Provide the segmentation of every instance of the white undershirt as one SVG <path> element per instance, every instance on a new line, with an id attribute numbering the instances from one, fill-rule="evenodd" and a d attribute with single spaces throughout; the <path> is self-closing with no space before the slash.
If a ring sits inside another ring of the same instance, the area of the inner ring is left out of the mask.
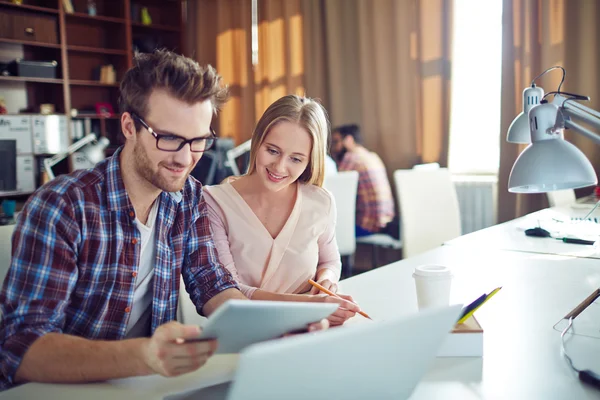
<path id="1" fill-rule="evenodd" d="M 153 293 L 153 285 L 154 267 L 156 255 L 156 242 L 155 238 L 156 228 L 156 221 L 158 210 L 158 201 L 155 201 L 149 213 L 146 226 L 136 217 L 135 222 L 141 236 L 141 245 L 139 263 L 135 284 L 133 300 L 133 304 L 131 308 L 130 316 L 128 321 L 126 333 L 128 334 L 143 314 L 148 310 L 152 303 Z"/>

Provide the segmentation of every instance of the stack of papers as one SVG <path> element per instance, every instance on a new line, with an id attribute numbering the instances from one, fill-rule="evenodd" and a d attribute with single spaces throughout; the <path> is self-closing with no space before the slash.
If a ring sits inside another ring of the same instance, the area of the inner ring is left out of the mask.
<path id="1" fill-rule="evenodd" d="M 574 238 L 586 240 L 596 241 L 600 240 L 600 223 L 596 223 L 593 219 L 582 220 L 573 218 L 568 215 L 552 209 L 546 209 L 524 217 L 521 219 L 518 225 L 518 229 L 524 230 L 536 227 L 540 227 L 548 231 L 553 238 Z"/>

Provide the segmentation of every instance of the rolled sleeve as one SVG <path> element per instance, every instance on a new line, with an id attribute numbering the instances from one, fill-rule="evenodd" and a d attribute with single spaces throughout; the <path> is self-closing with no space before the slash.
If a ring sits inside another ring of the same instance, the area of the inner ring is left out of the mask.
<path id="1" fill-rule="evenodd" d="M 219 261 L 216 248 L 212 237 L 211 232 L 206 203 L 201 201 L 199 207 L 199 214 L 188 237 L 186 264 L 183 267 L 182 272 L 187 291 L 196 308 L 197 312 L 202 315 L 202 309 L 207 302 L 216 295 L 221 292 L 228 289 L 234 288 L 239 290 L 239 287 L 231 274 Z"/>
<path id="2" fill-rule="evenodd" d="M 62 332 L 65 321 L 65 310 L 77 279 L 75 243 L 79 231 L 72 217 L 72 209 L 59 194 L 47 190 L 39 192 L 32 197 L 19 217 L 12 239 L 12 257 L 11 264 L 0 294 L 0 387 L 7 388 L 14 384 L 14 376 L 25 354 L 33 343 L 39 338 L 50 332 Z"/>

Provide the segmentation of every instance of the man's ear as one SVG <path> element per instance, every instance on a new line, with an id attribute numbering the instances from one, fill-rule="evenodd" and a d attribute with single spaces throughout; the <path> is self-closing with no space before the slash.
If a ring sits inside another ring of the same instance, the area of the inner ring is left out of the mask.
<path id="1" fill-rule="evenodd" d="M 126 139 L 127 140 L 135 139 L 136 135 L 136 129 L 134 120 L 129 112 L 124 112 L 121 116 L 121 124 L 122 132 Z"/>

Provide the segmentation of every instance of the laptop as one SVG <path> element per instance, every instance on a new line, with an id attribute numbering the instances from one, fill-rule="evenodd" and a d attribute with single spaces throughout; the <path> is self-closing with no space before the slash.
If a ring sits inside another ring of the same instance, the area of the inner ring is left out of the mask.
<path id="1" fill-rule="evenodd" d="M 379 322 L 367 322 L 310 334 L 305 334 L 250 346 L 243 351 L 233 381 L 210 387 L 176 398 L 180 399 L 189 398 L 240 400 L 323 399 L 407 399 L 434 360 L 440 347 L 457 320 L 461 311 L 460 304 L 449 307 L 425 310 L 407 317 L 395 318 Z"/>

